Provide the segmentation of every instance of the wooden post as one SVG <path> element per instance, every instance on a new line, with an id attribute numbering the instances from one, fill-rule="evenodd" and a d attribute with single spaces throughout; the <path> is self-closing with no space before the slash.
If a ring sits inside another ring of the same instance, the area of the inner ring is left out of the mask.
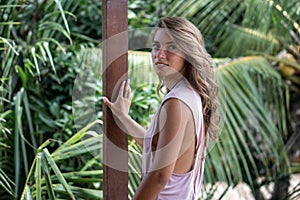
<path id="1" fill-rule="evenodd" d="M 127 0 L 102 0 L 102 30 L 103 38 L 102 42 L 103 54 L 103 95 L 113 100 L 119 86 L 122 81 L 127 79 L 128 63 L 127 53 L 128 49 L 128 36 L 127 31 L 128 27 L 127 10 L 128 7 Z M 104 200 L 128 200 L 128 136 L 118 127 L 110 110 L 107 106 L 103 105 L 103 129 L 104 133 L 103 146 L 103 194 Z"/>

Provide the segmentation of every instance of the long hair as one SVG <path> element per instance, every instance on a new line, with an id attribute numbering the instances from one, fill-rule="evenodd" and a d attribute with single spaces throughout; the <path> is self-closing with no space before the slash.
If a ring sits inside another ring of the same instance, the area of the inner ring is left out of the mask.
<path id="1" fill-rule="evenodd" d="M 189 82 L 193 88 L 200 96 L 202 100 L 202 108 L 203 112 L 205 133 L 208 133 L 212 139 L 217 139 L 218 123 L 219 119 L 219 115 L 217 111 L 218 105 L 217 96 L 218 88 L 214 76 L 214 67 L 213 62 L 211 56 L 207 52 L 204 45 L 204 40 L 202 35 L 200 31 L 189 21 L 185 19 L 177 17 L 164 17 L 159 20 L 158 24 L 158 28 L 166 28 L 174 42 L 175 42 L 185 55 L 185 72 L 184 76 Z M 159 91 L 163 86 L 163 82 L 161 82 L 158 87 Z"/>

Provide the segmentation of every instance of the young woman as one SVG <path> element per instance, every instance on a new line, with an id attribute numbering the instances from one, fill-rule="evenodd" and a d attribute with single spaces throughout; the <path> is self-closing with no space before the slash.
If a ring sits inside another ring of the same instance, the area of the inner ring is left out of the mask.
<path id="1" fill-rule="evenodd" d="M 205 149 L 209 135 L 212 139 L 216 139 L 216 129 L 217 123 L 213 122 L 217 104 L 216 97 L 217 87 L 214 81 L 212 62 L 211 58 L 205 49 L 203 39 L 199 30 L 190 21 L 176 17 L 166 17 L 161 19 L 158 24 L 158 29 L 155 31 L 152 44 L 152 60 L 155 70 L 161 81 L 159 85 L 159 89 L 166 88 L 167 92 L 155 114 L 147 131 L 134 121 L 128 114 L 132 96 L 128 81 L 122 83 L 117 100 L 112 103 L 104 96 L 104 103 L 111 109 L 114 114 L 126 129 L 143 148 L 143 167 L 142 180 L 135 194 L 133 199 L 138 200 L 156 199 L 173 200 L 190 200 L 197 199 L 200 194 L 204 165 Z"/>

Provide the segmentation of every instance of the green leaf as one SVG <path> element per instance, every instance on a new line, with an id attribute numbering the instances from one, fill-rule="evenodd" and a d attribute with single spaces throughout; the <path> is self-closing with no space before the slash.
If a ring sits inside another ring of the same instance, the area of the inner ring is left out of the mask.
<path id="1" fill-rule="evenodd" d="M 52 154 L 54 160 L 59 160 L 66 159 L 74 157 L 81 155 L 85 153 L 92 152 L 99 152 L 100 155 L 100 150 L 102 147 L 102 143 L 101 139 L 100 141 L 101 135 L 96 136 L 98 137 L 93 137 L 86 139 L 82 140 L 82 141 L 75 144 L 69 145 L 63 145 Z"/>
<path id="2" fill-rule="evenodd" d="M 60 81 L 57 75 L 57 74 L 54 64 L 51 52 L 49 48 L 49 43 L 47 42 L 43 42 L 43 46 L 46 51 L 47 55 L 51 65 L 52 69 L 54 72 L 58 82 L 60 85 Z M 43 49 L 42 46 L 41 49 Z"/>
<path id="3" fill-rule="evenodd" d="M 18 65 L 16 65 L 16 69 L 18 72 L 22 81 L 24 89 L 25 88 L 27 88 L 27 77 L 22 68 Z"/>
<path id="4" fill-rule="evenodd" d="M 0 22 L 0 25 L 19 25 L 22 23 L 20 22 Z"/>
<path id="5" fill-rule="evenodd" d="M 48 164 L 47 159 L 43 153 L 41 155 L 41 164 L 43 171 L 43 173 L 45 177 L 46 186 L 47 186 L 48 195 L 51 200 L 55 200 L 55 196 L 52 180 L 50 174 L 50 172 Z"/>
<path id="6" fill-rule="evenodd" d="M 35 172 L 35 176 L 36 192 L 36 198 L 37 200 L 41 200 L 42 198 L 42 189 L 41 185 L 42 187 L 41 181 L 42 183 L 41 166 L 41 155 L 40 152 L 37 156 L 37 159 L 35 168 L 36 168 Z"/>
<path id="7" fill-rule="evenodd" d="M 39 31 L 48 30 L 55 30 L 61 33 L 67 38 L 68 38 L 71 44 L 72 44 L 72 41 L 70 36 L 67 31 L 66 32 L 64 28 L 63 28 L 61 24 L 54 22 L 47 21 L 45 22 L 41 22 L 43 23 L 39 24 Z"/>
<path id="8" fill-rule="evenodd" d="M 33 196 L 31 192 L 30 188 L 27 184 L 25 187 L 25 196 L 26 194 L 25 198 L 20 198 L 23 200 L 23 199 L 28 200 L 33 200 L 33 197 L 31 196 Z"/>
<path id="9" fill-rule="evenodd" d="M 101 190 L 91 189 L 82 188 L 74 186 L 72 186 L 70 187 L 76 196 L 76 197 L 80 198 L 84 198 L 89 199 L 89 198 L 99 200 L 103 199 L 103 192 Z M 62 185 L 53 184 L 56 192 L 64 194 L 64 191 Z"/>
<path id="10" fill-rule="evenodd" d="M 61 2 L 60 0 L 55 0 L 55 2 L 57 5 L 59 9 L 63 19 L 65 27 L 68 33 L 69 35 L 70 33 L 69 26 L 68 25 L 68 21 L 66 19 L 64 11 L 62 7 Z"/>
<path id="11" fill-rule="evenodd" d="M 20 168 L 21 170 L 20 162 L 21 158 L 20 153 L 21 150 L 20 145 L 20 137 L 19 130 L 23 129 L 22 128 L 20 124 L 21 118 L 20 120 L 20 116 L 22 116 L 21 111 L 22 113 L 21 104 L 21 92 L 18 92 L 18 93 L 15 99 L 15 117 L 16 119 L 15 124 L 15 128 L 14 147 L 14 164 L 15 176 L 15 180 L 14 180 L 16 185 L 15 189 L 15 193 L 18 193 L 18 189 L 20 185 Z"/>
<path id="12" fill-rule="evenodd" d="M 59 181 L 62 185 L 64 189 L 68 194 L 70 198 L 75 200 L 75 197 L 70 187 L 66 181 L 58 167 L 55 162 L 52 158 L 47 149 L 44 149 L 42 153 L 46 158 L 51 167 Z"/>
<path id="13" fill-rule="evenodd" d="M 31 52 L 34 62 L 34 66 L 36 69 L 37 73 L 40 79 L 40 70 L 37 59 L 36 51 L 35 47 L 33 47 L 31 48 Z"/>
<path id="14" fill-rule="evenodd" d="M 29 128 L 30 134 L 32 145 L 30 144 L 34 149 L 35 151 L 37 148 L 37 144 L 36 140 L 34 136 L 34 132 L 32 120 L 31 113 L 29 107 L 30 105 L 29 104 L 27 92 L 26 90 L 24 91 L 23 100 L 25 111 L 27 117 L 27 121 Z"/>
<path id="15" fill-rule="evenodd" d="M 16 50 L 12 45 L 13 44 L 9 44 L 11 43 L 6 39 L 0 36 L 0 38 L 4 43 L 10 47 L 10 49 L 12 49 L 14 53 L 18 56 L 19 54 Z"/>
<path id="16" fill-rule="evenodd" d="M 41 40 L 43 45 L 45 49 L 49 47 L 45 47 L 45 44 L 51 42 L 58 46 L 61 51 L 65 54 L 66 54 L 66 52 L 65 47 L 61 46 L 63 45 L 61 44 L 56 40 L 52 38 L 48 38 L 44 37 L 45 38 L 41 38 L 43 39 Z"/>
<path id="17" fill-rule="evenodd" d="M 14 197 L 16 197 L 16 193 L 14 192 L 12 187 L 14 184 L 1 168 L 0 169 L 0 188 L 2 188 L 8 192 L 8 193 Z"/>
<path id="18" fill-rule="evenodd" d="M 93 125 L 98 124 L 102 124 L 104 123 L 100 120 L 96 120 L 92 122 L 83 128 L 73 136 L 67 141 L 59 148 L 56 150 L 60 150 L 60 148 L 65 148 L 63 147 L 71 145 L 75 143 L 79 140 L 86 134 L 87 130 L 93 126 Z"/>

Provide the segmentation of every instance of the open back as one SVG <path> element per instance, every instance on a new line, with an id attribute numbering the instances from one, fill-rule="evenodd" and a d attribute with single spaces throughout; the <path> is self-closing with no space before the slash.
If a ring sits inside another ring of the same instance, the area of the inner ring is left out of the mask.
<path id="1" fill-rule="evenodd" d="M 165 97 L 162 102 L 160 106 L 167 100 L 171 98 L 175 98 L 180 100 L 188 106 L 192 112 L 194 120 L 195 125 L 196 143 L 196 150 L 194 156 L 194 160 L 192 170 L 186 173 L 181 174 L 177 174 L 173 173 L 164 189 L 160 193 L 157 198 L 159 200 L 166 200 L 170 199 L 175 200 L 190 200 L 199 198 L 201 190 L 202 180 L 204 168 L 204 158 L 198 159 L 200 150 L 200 144 L 205 145 L 204 150 L 204 156 L 205 154 L 207 137 L 205 142 L 201 142 L 204 126 L 203 122 L 202 103 L 201 98 L 193 89 L 190 85 L 187 80 L 183 79 L 177 83 Z M 151 166 L 153 160 L 152 143 L 153 138 L 155 134 L 158 130 L 158 118 L 160 107 L 155 114 L 149 127 L 146 132 L 143 147 L 143 177 L 147 175 Z M 196 166 L 199 166 L 199 170 L 196 170 Z"/>

